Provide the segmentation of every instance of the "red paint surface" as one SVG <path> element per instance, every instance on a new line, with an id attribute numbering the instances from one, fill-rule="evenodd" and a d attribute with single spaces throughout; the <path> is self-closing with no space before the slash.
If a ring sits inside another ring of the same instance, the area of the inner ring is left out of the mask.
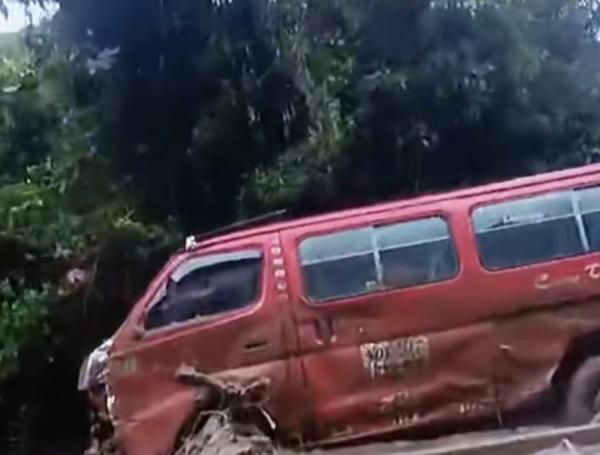
<path id="1" fill-rule="evenodd" d="M 182 363 L 235 382 L 261 376 L 271 379 L 267 409 L 284 433 L 302 435 L 305 440 L 318 444 L 392 432 L 408 436 L 418 427 L 494 415 L 517 407 L 547 388 L 570 343 L 576 336 L 600 329 L 600 282 L 587 272 L 585 267 L 600 261 L 597 253 L 498 272 L 485 271 L 479 261 L 469 214 L 479 204 L 563 189 L 600 184 L 600 165 L 587 167 L 440 195 L 358 209 L 248 230 L 205 241 L 196 250 L 176 255 L 138 303 L 116 336 L 110 363 L 110 387 L 116 398 L 118 440 L 128 455 L 157 455 L 169 453 L 184 422 L 194 413 L 195 390 L 176 381 L 173 373 Z M 347 228 L 433 216 L 443 216 L 449 223 L 460 261 L 460 273 L 450 281 L 384 292 L 317 305 L 305 298 L 297 248 L 300 238 Z M 250 248 L 261 247 L 265 257 L 262 294 L 253 306 L 232 313 L 158 330 L 136 339 L 135 328 L 141 322 L 154 293 L 177 265 L 192 256 Z M 399 374 L 374 378 L 363 365 L 359 345 L 416 336 L 425 336 L 429 347 L 427 359 Z M 535 285 L 542 275 L 565 283 L 549 289 L 538 289 Z M 285 276 L 276 273 L 285 259 Z"/>

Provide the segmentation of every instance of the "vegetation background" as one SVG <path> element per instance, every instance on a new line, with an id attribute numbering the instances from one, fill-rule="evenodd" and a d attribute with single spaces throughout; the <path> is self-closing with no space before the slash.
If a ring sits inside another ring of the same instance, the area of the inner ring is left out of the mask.
<path id="1" fill-rule="evenodd" d="M 58 0 L 60 8 L 51 20 L 17 33 L 0 35 L 0 409 L 0 454 L 76 454 L 85 444 L 87 422 L 82 399 L 76 392 L 78 366 L 89 350 L 114 331 L 150 277 L 187 233 L 200 233 L 236 220 L 284 208 L 293 216 L 458 187 L 597 161 L 600 153 L 600 0 Z M 44 0 L 19 0 L 28 5 Z M 0 12 L 8 12 L 0 0 Z"/>

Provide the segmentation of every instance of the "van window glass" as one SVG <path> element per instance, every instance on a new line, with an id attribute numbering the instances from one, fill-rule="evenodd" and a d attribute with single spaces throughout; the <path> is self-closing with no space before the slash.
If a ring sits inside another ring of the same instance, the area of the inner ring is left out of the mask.
<path id="1" fill-rule="evenodd" d="M 373 248 L 371 237 L 370 228 L 363 228 L 359 229 L 348 230 L 306 239 L 302 244 L 300 251 L 303 264 L 332 259 L 347 256 L 360 255 L 366 253 L 371 253 Z"/>
<path id="2" fill-rule="evenodd" d="M 582 220 L 590 250 L 596 252 L 600 251 L 600 187 L 594 187 L 592 188 L 587 188 L 576 192 L 581 213 Z"/>
<path id="3" fill-rule="evenodd" d="M 317 301 L 323 301 L 360 295 L 384 289 L 397 288 L 445 280 L 455 275 L 458 269 L 458 262 L 447 224 L 442 218 L 436 217 L 388 225 L 348 230 L 306 239 L 300 245 L 300 255 L 305 281 L 307 295 Z"/>
<path id="4" fill-rule="evenodd" d="M 384 226 L 378 226 L 376 230 L 377 245 L 379 249 L 385 249 L 404 246 L 425 241 L 431 241 L 435 239 L 449 238 L 449 232 L 448 227 L 445 221 L 438 217 Z"/>
<path id="5" fill-rule="evenodd" d="M 252 250 L 240 252 L 206 256 L 191 259 L 182 264 L 172 273 L 164 287 L 160 291 L 163 295 L 155 305 L 150 308 L 145 324 L 146 329 L 152 329 L 201 317 L 211 316 L 245 307 L 257 299 L 260 289 L 260 282 L 262 258 L 261 252 Z"/>
<path id="6" fill-rule="evenodd" d="M 397 288 L 445 280 L 455 276 L 458 270 L 458 263 L 447 223 L 442 218 L 430 218 L 416 221 L 402 223 L 376 228 L 375 233 L 380 259 L 382 274 L 382 283 L 385 288 Z"/>
<path id="7" fill-rule="evenodd" d="M 570 197 L 569 192 L 561 192 L 532 197 L 524 199 L 519 199 L 478 208 L 475 212 L 473 220 L 477 232 L 482 232 L 501 228 L 522 226 L 554 219 L 573 216 L 573 208 Z"/>
<path id="8" fill-rule="evenodd" d="M 373 249 L 371 228 L 359 228 L 305 239 L 300 246 L 300 255 L 303 268 L 308 295 L 312 298 L 319 301 L 358 295 L 368 292 L 377 282 L 377 275 Z"/>
<path id="9" fill-rule="evenodd" d="M 526 198 L 490 205 L 476 209 L 473 215 L 473 221 L 483 264 L 489 269 L 501 269 L 525 265 L 581 254 L 585 251 L 583 239 L 574 208 L 573 195 L 571 191 L 567 191 Z"/>

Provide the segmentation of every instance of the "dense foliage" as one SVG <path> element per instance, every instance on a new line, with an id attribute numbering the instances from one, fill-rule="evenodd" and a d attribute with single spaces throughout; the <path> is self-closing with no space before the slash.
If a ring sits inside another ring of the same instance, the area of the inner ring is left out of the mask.
<path id="1" fill-rule="evenodd" d="M 118 0 L 107 5 L 107 0 L 59 1 L 61 8 L 51 21 L 17 35 L 0 36 L 0 159 L 0 382 L 0 452 L 24 453 L 37 453 L 85 427 L 79 402 L 74 401 L 77 366 L 85 352 L 114 329 L 141 288 L 184 232 L 199 232 L 245 217 L 285 207 L 294 215 L 359 204 L 591 162 L 600 156 L 600 27 L 598 0 Z M 55 420 L 51 404 L 59 399 L 71 414 Z"/>

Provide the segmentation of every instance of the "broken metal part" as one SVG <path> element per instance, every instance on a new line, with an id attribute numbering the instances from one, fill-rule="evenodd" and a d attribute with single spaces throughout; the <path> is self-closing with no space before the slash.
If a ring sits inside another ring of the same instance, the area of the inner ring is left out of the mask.
<path id="1" fill-rule="evenodd" d="M 275 454 L 275 449 L 271 440 L 259 431 L 256 427 L 250 426 L 242 427 L 234 423 L 226 415 L 219 413 L 213 413 L 199 431 L 193 433 L 186 437 L 183 443 L 173 455 L 266 455 Z"/>
<path id="2" fill-rule="evenodd" d="M 114 339 L 110 338 L 106 340 L 89 355 L 84 361 L 80 369 L 78 384 L 78 391 L 86 391 L 106 383 L 106 371 L 108 360 L 108 354 L 112 346 L 113 340 Z"/>
<path id="3" fill-rule="evenodd" d="M 183 440 L 175 455 L 197 455 L 228 454 L 235 455 L 270 454 L 275 452 L 273 442 L 259 428 L 258 422 L 253 422 L 250 414 L 242 411 L 255 408 L 261 417 L 265 419 L 271 429 L 275 427 L 274 420 L 260 407 L 265 402 L 270 381 L 265 378 L 252 379 L 238 382 L 224 380 L 200 372 L 188 365 L 181 365 L 175 373 L 177 380 L 199 388 L 198 400 L 200 409 L 190 430 Z M 205 407 L 212 402 L 211 410 Z"/>
<path id="4" fill-rule="evenodd" d="M 240 382 L 229 382 L 218 379 L 214 376 L 203 374 L 192 367 L 187 365 L 181 365 L 175 373 L 176 378 L 181 382 L 191 385 L 209 389 L 211 393 L 219 395 L 220 407 L 259 407 L 263 405 L 267 399 L 267 392 L 271 381 L 267 378 L 253 378 L 249 380 L 240 380 Z M 204 400 L 205 394 L 201 393 Z"/>

